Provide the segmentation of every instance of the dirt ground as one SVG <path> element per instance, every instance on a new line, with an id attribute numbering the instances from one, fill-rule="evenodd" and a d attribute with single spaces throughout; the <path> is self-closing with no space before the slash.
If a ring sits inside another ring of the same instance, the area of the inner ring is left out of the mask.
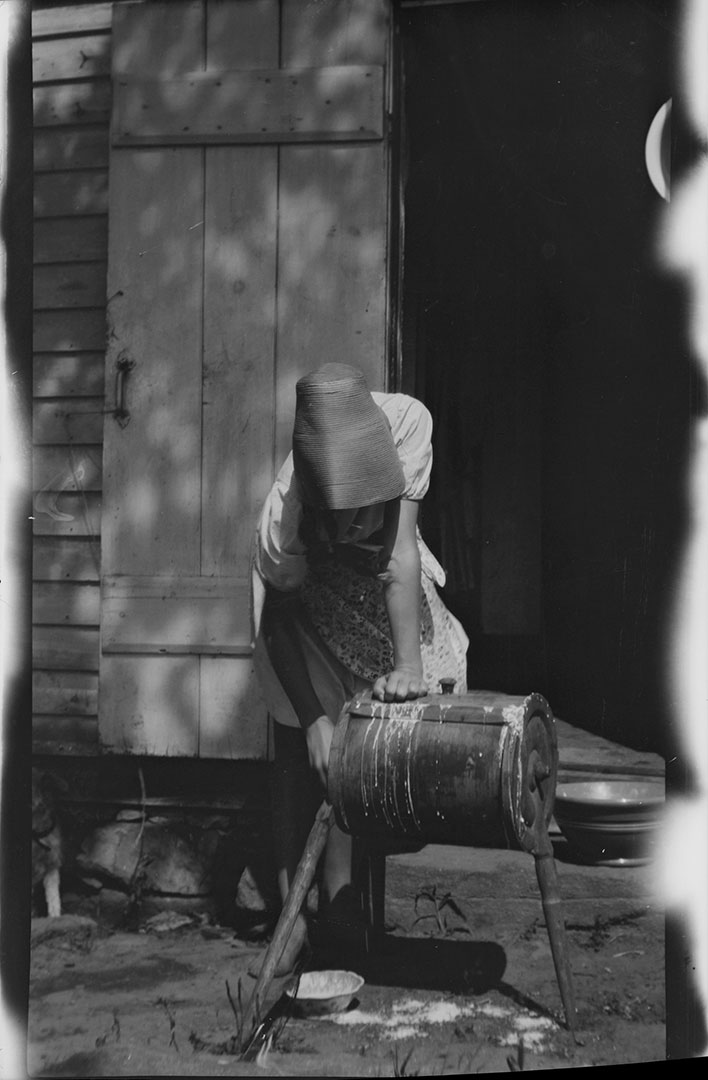
<path id="1" fill-rule="evenodd" d="M 566 1029 L 531 856 L 518 852 L 429 846 L 415 853 L 387 858 L 386 939 L 376 955 L 355 957 L 349 964 L 367 979 L 351 1008 L 338 1016 L 318 1019 L 289 1018 L 268 1052 L 256 1063 L 242 1063 L 235 1052 L 239 994 L 246 1001 L 255 982 L 247 968 L 265 947 L 237 939 L 232 929 L 215 925 L 203 916 L 179 928 L 125 932 L 101 920 L 82 946 L 75 935 L 57 934 L 33 948 L 28 1039 L 28 1071 L 30 1076 L 427 1076 L 562 1068 L 665 1060 L 664 921 L 660 904 L 654 899 L 652 867 L 614 868 L 581 866 L 570 861 L 563 839 L 555 844 L 577 1010 L 576 1038 Z M 282 993 L 282 980 L 272 986 L 272 1001 Z"/>

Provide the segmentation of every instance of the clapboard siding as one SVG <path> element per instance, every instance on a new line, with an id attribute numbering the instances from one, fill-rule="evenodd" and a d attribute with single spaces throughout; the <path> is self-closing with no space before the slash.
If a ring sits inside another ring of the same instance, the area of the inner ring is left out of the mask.
<path id="1" fill-rule="evenodd" d="M 33 82 L 40 83 L 59 80 L 95 78 L 101 76 L 106 77 L 110 75 L 110 36 L 105 32 L 69 38 L 51 38 L 37 41 L 33 50 Z"/>
<path id="2" fill-rule="evenodd" d="M 33 618 L 36 624 L 58 626 L 99 626 L 99 589 L 97 584 L 83 582 L 77 583 L 66 581 L 55 583 L 39 582 L 35 581 L 33 589 Z"/>
<path id="3" fill-rule="evenodd" d="M 35 712 L 33 716 L 33 753 L 42 757 L 57 755 L 84 757 L 97 754 L 96 725 L 96 717 L 66 716 L 56 713 L 45 715 Z"/>
<path id="4" fill-rule="evenodd" d="M 69 443 L 76 445 L 96 444 L 101 441 L 103 425 L 103 398 L 73 398 L 66 401 L 61 399 L 35 402 L 33 409 L 34 445 L 63 444 Z"/>
<path id="5" fill-rule="evenodd" d="M 80 127 L 55 129 L 45 128 L 36 130 L 33 141 L 34 167 L 36 173 L 51 172 L 59 170 L 108 168 L 109 134 L 105 125 Z"/>
<path id="6" fill-rule="evenodd" d="M 33 12 L 34 146 L 34 305 L 33 530 L 33 742 L 36 753 L 93 754 L 97 748 L 100 544 L 106 324 L 107 199 L 111 93 L 110 66 L 112 4 L 100 3 L 46 8 Z"/>
<path id="7" fill-rule="evenodd" d="M 33 461 L 34 486 L 36 493 L 44 492 L 81 491 L 102 491 L 102 470 L 101 447 L 82 446 L 78 453 L 74 445 L 44 445 L 34 447 Z"/>
<path id="8" fill-rule="evenodd" d="M 34 213 L 36 218 L 57 217 L 80 215 L 105 214 L 107 210 L 107 170 L 77 170 L 37 174 L 35 179 L 34 202 Z"/>
<path id="9" fill-rule="evenodd" d="M 55 713 L 82 716 L 96 715 L 98 690 L 97 677 L 94 673 L 35 672 L 33 678 L 33 689 L 36 712 L 47 714 Z"/>
<path id="10" fill-rule="evenodd" d="M 83 308 L 101 306 L 105 299 L 105 263 L 88 263 L 55 264 L 36 267 L 34 273 L 34 304 L 36 309 Z"/>
<path id="11" fill-rule="evenodd" d="M 109 118 L 111 97 L 111 80 L 103 78 L 94 81 L 45 84 L 35 87 L 33 93 L 35 126 L 40 127 L 62 125 L 69 125 L 107 123 Z"/>
<path id="12" fill-rule="evenodd" d="M 67 492 L 57 493 L 53 498 L 44 493 L 37 493 L 35 497 L 33 531 L 35 536 L 87 537 L 98 538 L 100 530 L 101 493 L 81 491 L 77 493 Z"/>
<path id="13" fill-rule="evenodd" d="M 35 670 L 98 671 L 99 630 L 92 628 L 66 628 L 58 632 L 56 627 L 36 627 L 33 636 L 33 659 Z"/>
<path id="14" fill-rule="evenodd" d="M 101 351 L 105 348 L 106 328 L 106 318 L 105 307 L 91 309 L 78 309 L 72 312 L 62 310 L 36 311 L 34 318 L 33 348 L 36 353 L 63 352 L 92 352 Z"/>
<path id="15" fill-rule="evenodd" d="M 34 574 L 35 582 L 65 580 L 72 582 L 91 582 L 98 583 L 100 576 L 100 545 L 91 537 L 78 539 L 50 536 L 36 536 L 34 543 Z"/>
<path id="16" fill-rule="evenodd" d="M 88 259 L 107 260 L 107 215 L 95 216 L 36 220 L 34 230 L 34 261 L 36 266 L 47 263 L 79 261 Z"/>
<path id="17" fill-rule="evenodd" d="M 93 353 L 36 353 L 34 357 L 34 399 L 50 397 L 97 397 L 102 395 L 104 384 L 104 354 L 99 352 Z"/>
<path id="18" fill-rule="evenodd" d="M 112 18 L 112 2 L 100 2 L 92 4 L 52 6 L 34 11 L 32 18 L 32 31 L 35 42 L 39 42 L 48 37 L 76 36 L 80 37 L 100 31 L 110 31 Z"/>

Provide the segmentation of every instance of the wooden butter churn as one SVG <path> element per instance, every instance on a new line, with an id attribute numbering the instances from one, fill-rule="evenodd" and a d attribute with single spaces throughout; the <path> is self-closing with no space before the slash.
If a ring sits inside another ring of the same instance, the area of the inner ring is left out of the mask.
<path id="1" fill-rule="evenodd" d="M 252 1004 L 262 1001 L 312 879 L 333 818 L 345 832 L 362 839 L 396 837 L 419 842 L 486 847 L 514 847 L 533 855 L 557 979 L 568 1027 L 575 1033 L 575 1005 L 556 869 L 548 828 L 553 811 L 558 762 L 555 722 L 549 704 L 537 693 L 522 697 L 482 691 L 454 695 L 448 682 L 442 692 L 408 702 L 384 703 L 373 699 L 369 690 L 358 695 L 344 708 L 334 732 L 329 761 L 327 799 L 320 808 L 254 989 Z"/>

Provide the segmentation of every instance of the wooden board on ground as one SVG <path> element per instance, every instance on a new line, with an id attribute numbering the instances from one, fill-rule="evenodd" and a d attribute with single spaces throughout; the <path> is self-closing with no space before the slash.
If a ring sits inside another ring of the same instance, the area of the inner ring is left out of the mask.
<path id="1" fill-rule="evenodd" d="M 632 774 L 664 776 L 665 761 L 659 754 L 634 750 L 593 734 L 556 718 L 559 752 L 559 779 L 583 779 L 590 775 L 609 775 Z"/>

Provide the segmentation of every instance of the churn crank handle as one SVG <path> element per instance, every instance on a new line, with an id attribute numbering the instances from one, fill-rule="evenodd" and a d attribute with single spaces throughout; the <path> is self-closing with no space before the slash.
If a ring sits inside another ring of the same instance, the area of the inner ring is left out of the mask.
<path id="1" fill-rule="evenodd" d="M 576 1039 L 576 1010 L 564 920 L 561 908 L 561 901 L 557 873 L 551 841 L 544 828 L 539 828 L 536 834 L 537 840 L 533 852 L 535 867 L 542 901 L 542 905 L 557 979 L 568 1028 Z"/>
<path id="2" fill-rule="evenodd" d="M 333 807 L 324 800 L 318 810 L 277 924 L 273 937 L 267 949 L 242 1025 L 243 1035 L 247 1041 L 243 1045 L 246 1050 L 252 1034 L 260 1019 L 259 1014 L 270 988 L 276 968 L 281 958 L 291 934 L 296 920 L 314 877 L 319 858 L 324 848 L 333 820 Z"/>

